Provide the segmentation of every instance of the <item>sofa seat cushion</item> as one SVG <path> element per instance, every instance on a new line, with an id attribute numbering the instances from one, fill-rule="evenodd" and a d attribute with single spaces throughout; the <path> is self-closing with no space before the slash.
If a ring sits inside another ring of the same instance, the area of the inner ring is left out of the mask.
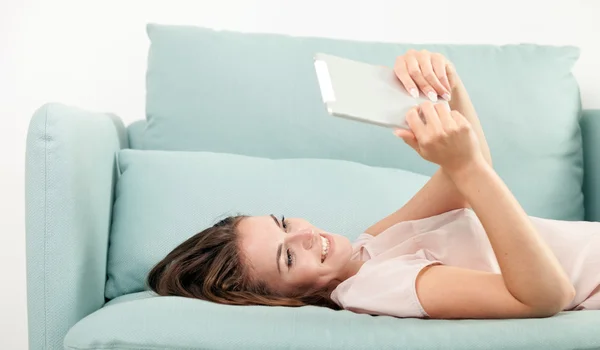
<path id="1" fill-rule="evenodd" d="M 384 316 L 372 316 L 311 306 L 296 308 L 253 306 L 226 306 L 203 301 L 179 297 L 157 297 L 147 291 L 121 297 L 83 319 L 73 326 L 65 338 L 65 349 L 310 349 L 473 349 L 599 349 L 600 311 L 579 311 L 563 312 L 551 318 L 536 319 L 474 320 L 445 320 L 403 319 Z"/>
<path id="2" fill-rule="evenodd" d="M 373 167 L 347 161 L 323 159 L 270 159 L 221 153 L 124 150 L 118 154 L 119 176 L 117 184 L 109 245 L 107 275 L 106 296 L 110 299 L 145 289 L 145 277 L 152 267 L 181 242 L 226 216 L 241 213 L 251 215 L 281 215 L 304 218 L 327 231 L 342 234 L 353 240 L 368 227 L 405 204 L 429 180 L 427 176 L 397 169 Z"/>

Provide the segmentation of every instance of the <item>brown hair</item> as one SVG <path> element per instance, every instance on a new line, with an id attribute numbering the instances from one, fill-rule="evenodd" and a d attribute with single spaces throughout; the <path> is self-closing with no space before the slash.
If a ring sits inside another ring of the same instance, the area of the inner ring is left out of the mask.
<path id="1" fill-rule="evenodd" d="M 338 305 L 332 302 L 330 298 L 324 292 L 305 294 L 291 295 L 284 295 L 271 291 L 264 282 L 251 276 L 249 264 L 241 253 L 237 231 L 237 226 L 246 216 L 241 215 L 228 217 L 189 238 L 178 246 L 152 268 L 147 278 L 147 286 L 161 296 L 179 296 L 200 299 L 223 304 L 240 305 L 295 306 L 313 305 L 324 306 L 334 309 L 339 309 Z"/>

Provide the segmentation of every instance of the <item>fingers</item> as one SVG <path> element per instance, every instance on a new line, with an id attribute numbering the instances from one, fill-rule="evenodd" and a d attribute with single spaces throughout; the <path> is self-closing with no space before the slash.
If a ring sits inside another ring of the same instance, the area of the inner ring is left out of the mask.
<path id="1" fill-rule="evenodd" d="M 424 78 L 435 91 L 435 96 L 439 95 L 441 96 L 449 94 L 449 90 L 440 82 L 440 80 L 433 67 L 433 55 L 426 51 L 421 51 L 417 57 L 421 71 Z M 445 68 L 444 71 L 437 73 L 441 73 L 441 77 L 445 78 Z M 439 61 L 439 54 L 436 54 L 437 60 Z M 437 63 L 439 66 L 439 62 Z"/>
<path id="2" fill-rule="evenodd" d="M 406 114 L 406 121 L 415 137 L 417 141 L 418 140 L 423 137 L 426 131 L 426 127 L 423 121 L 420 116 L 417 108 L 413 108 Z"/>
<path id="3" fill-rule="evenodd" d="M 407 54 L 405 57 L 406 66 L 407 66 L 408 73 L 412 79 L 423 93 L 432 101 L 437 101 L 437 93 L 435 90 L 423 76 L 419 62 L 417 59 L 416 55 L 411 54 Z"/>
<path id="4" fill-rule="evenodd" d="M 406 114 L 406 120 L 411 130 L 413 135 L 409 135 L 409 132 L 405 130 L 396 132 L 396 134 L 404 139 L 411 136 L 414 136 L 417 141 L 427 134 L 439 134 L 457 127 L 457 118 L 464 118 L 459 112 L 457 116 L 453 115 L 445 103 L 440 103 L 434 104 L 430 102 L 424 102 L 419 107 L 413 108 Z"/>
<path id="5" fill-rule="evenodd" d="M 396 61 L 394 68 L 396 75 L 403 85 L 413 98 L 418 98 L 419 94 L 418 88 L 413 80 L 408 73 L 408 72 L 404 56 L 399 56 Z"/>
<path id="6" fill-rule="evenodd" d="M 439 132 L 443 130 L 442 124 L 439 118 L 437 111 L 432 102 L 425 102 L 420 105 L 422 114 L 425 118 L 426 124 L 429 130 L 433 132 Z"/>
<path id="7" fill-rule="evenodd" d="M 431 64 L 435 75 L 446 90 L 441 96 L 447 101 L 449 101 L 451 96 L 450 95 L 451 90 L 450 83 L 448 75 L 448 71 L 446 68 L 447 62 L 444 56 L 440 54 L 436 53 L 432 55 Z"/>
<path id="8" fill-rule="evenodd" d="M 425 49 L 418 52 L 415 50 L 409 50 L 406 54 L 397 58 L 394 68 L 396 75 L 410 94 L 414 97 L 418 97 L 418 90 L 422 91 L 431 101 L 436 102 L 440 96 L 448 101 L 450 98 L 451 87 L 448 68 L 450 65 L 444 56 L 438 53 L 431 53 Z"/>
<path id="9" fill-rule="evenodd" d="M 414 135 L 410 130 L 400 129 L 399 128 L 394 130 L 394 134 L 399 137 L 403 139 L 408 138 L 414 138 Z"/>
<path id="10" fill-rule="evenodd" d="M 438 103 L 434 105 L 434 107 L 438 116 L 443 129 L 446 130 L 451 129 L 456 127 L 456 123 L 451 114 L 449 107 L 444 103 Z"/>
<path id="11" fill-rule="evenodd" d="M 403 129 L 397 129 L 393 131 L 395 135 L 403 139 L 404 142 L 417 151 L 418 151 L 418 143 L 415 136 L 411 131 Z"/>

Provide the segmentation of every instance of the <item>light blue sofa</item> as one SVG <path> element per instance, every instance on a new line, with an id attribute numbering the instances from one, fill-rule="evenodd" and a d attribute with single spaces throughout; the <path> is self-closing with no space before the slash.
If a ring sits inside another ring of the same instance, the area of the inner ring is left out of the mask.
<path id="1" fill-rule="evenodd" d="M 408 48 L 422 45 L 362 42 L 213 31 L 204 28 L 148 25 L 151 42 L 148 65 L 146 120 L 124 126 L 117 116 L 54 103 L 43 105 L 31 119 L 27 141 L 26 206 L 29 342 L 31 349 L 270 349 L 289 348 L 368 349 L 391 348 L 424 349 L 600 349 L 600 311 L 563 312 L 551 318 L 515 320 L 425 320 L 367 316 L 315 307 L 291 308 L 251 306 L 235 307 L 176 297 L 157 297 L 145 289 L 144 279 L 151 266 L 179 243 L 224 215 L 239 212 L 254 214 L 272 213 L 303 216 L 328 230 L 356 237 L 364 227 L 405 203 L 436 168 L 420 159 L 386 129 L 328 117 L 320 100 L 310 57 L 316 52 L 326 52 L 387 66 Z M 496 168 L 530 215 L 567 220 L 600 220 L 600 111 L 581 110 L 578 87 L 570 71 L 579 54 L 577 48 L 518 45 L 501 47 L 430 45 L 429 49 L 443 52 L 455 63 L 472 96 L 490 144 Z"/>

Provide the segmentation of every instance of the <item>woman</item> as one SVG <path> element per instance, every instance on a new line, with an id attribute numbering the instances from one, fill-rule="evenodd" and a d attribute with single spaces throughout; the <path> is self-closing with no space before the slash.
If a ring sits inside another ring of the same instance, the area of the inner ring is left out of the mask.
<path id="1" fill-rule="evenodd" d="M 272 215 L 256 217 L 239 216 L 227 218 L 190 238 L 175 249 L 153 268 L 148 277 L 148 286 L 160 295 L 178 295 L 227 304 L 246 305 L 251 304 L 289 306 L 318 305 L 364 313 L 402 317 L 459 318 L 504 318 L 547 317 L 564 310 L 600 309 L 600 223 L 568 222 L 528 217 L 517 201 L 493 169 L 488 145 L 466 90 L 451 63 L 441 54 L 411 50 L 396 60 L 394 71 L 407 90 L 414 95 L 420 90 L 432 100 L 410 111 L 406 117 L 411 130 L 394 131 L 423 158 L 441 166 L 425 186 L 403 207 L 370 227 L 352 244 L 344 236 L 328 233 L 299 218 L 277 218 Z M 449 101 L 451 111 L 443 104 L 434 104 L 439 96 Z"/>

